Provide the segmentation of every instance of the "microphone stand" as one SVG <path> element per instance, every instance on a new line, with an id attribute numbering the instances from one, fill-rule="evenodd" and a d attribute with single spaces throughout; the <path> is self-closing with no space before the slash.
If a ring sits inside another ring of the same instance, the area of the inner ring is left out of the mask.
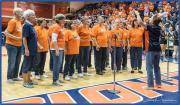
<path id="1" fill-rule="evenodd" d="M 173 80 L 169 78 L 169 60 L 167 60 L 167 72 L 166 79 L 163 79 L 169 81 Z M 170 48 L 169 50 L 169 41 L 170 33 L 168 33 L 167 38 L 167 51 L 168 49 L 167 55 L 169 59 L 170 54 L 169 53 Z"/>
<path id="2" fill-rule="evenodd" d="M 116 90 L 116 73 L 117 69 L 116 60 L 116 45 L 117 37 L 118 36 L 114 35 L 115 43 L 113 54 L 114 61 L 113 68 L 113 78 L 114 76 L 113 81 L 113 89 L 108 91 L 113 94 L 117 94 L 121 92 L 118 90 Z"/>

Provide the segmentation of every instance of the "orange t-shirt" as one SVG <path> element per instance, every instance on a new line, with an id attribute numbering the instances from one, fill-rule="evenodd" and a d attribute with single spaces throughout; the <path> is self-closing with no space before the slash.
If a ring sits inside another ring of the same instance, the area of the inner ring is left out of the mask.
<path id="1" fill-rule="evenodd" d="M 44 28 L 43 28 L 40 26 L 36 26 L 35 28 L 37 35 L 37 40 L 39 43 L 43 48 L 44 49 L 39 49 L 39 46 L 38 48 L 38 52 L 47 52 L 48 50 L 48 31 Z"/>
<path id="2" fill-rule="evenodd" d="M 113 29 L 115 30 L 111 30 L 109 36 L 109 37 L 111 40 L 111 46 L 121 47 L 122 45 L 122 30 L 118 29 Z M 114 37 L 115 34 L 117 36 L 116 43 L 115 42 L 115 37 L 114 39 L 115 35 Z"/>
<path id="3" fill-rule="evenodd" d="M 128 41 L 127 41 L 129 38 L 129 30 L 125 29 L 123 29 L 122 33 L 123 45 L 123 46 L 127 46 L 128 45 Z"/>
<path id="4" fill-rule="evenodd" d="M 57 24 L 55 24 L 55 26 L 53 28 L 52 33 L 56 33 L 58 36 L 57 35 L 57 40 L 58 48 L 63 48 L 64 50 L 65 45 L 65 41 L 64 32 L 62 28 Z M 51 40 L 50 47 L 51 49 L 55 49 L 52 41 Z M 51 35 L 52 37 L 52 34 Z"/>
<path id="5" fill-rule="evenodd" d="M 104 25 L 102 26 L 101 27 L 98 23 L 97 25 L 93 27 L 93 34 L 95 37 L 99 46 L 102 47 L 108 47 L 108 35 L 109 37 L 108 33 L 109 34 L 107 30 Z"/>
<path id="6" fill-rule="evenodd" d="M 48 36 L 51 42 L 52 34 L 53 30 L 56 25 L 57 24 L 54 24 L 50 26 L 48 30 Z"/>
<path id="7" fill-rule="evenodd" d="M 143 38 L 145 38 L 144 41 L 145 39 L 144 44 L 144 51 L 147 52 L 149 48 L 149 31 L 145 30 L 145 34 L 144 32 L 145 37 Z"/>
<path id="8" fill-rule="evenodd" d="M 80 37 L 80 46 L 90 46 L 91 37 L 92 33 L 90 28 L 88 27 L 83 27 L 83 26 L 79 28 L 78 33 Z"/>
<path id="9" fill-rule="evenodd" d="M 65 54 L 68 55 L 79 54 L 80 40 L 80 38 L 77 32 L 78 31 L 66 30 L 65 33 L 65 42 L 67 46 L 66 47 Z M 75 35 L 76 37 L 77 38 L 74 37 Z"/>
<path id="10" fill-rule="evenodd" d="M 21 37 L 22 39 L 22 28 L 21 21 L 16 19 L 11 19 L 8 23 L 7 30 L 9 33 L 17 37 Z M 14 46 L 22 46 L 22 40 L 15 40 L 9 37 L 6 37 L 6 43 Z"/>
<path id="11" fill-rule="evenodd" d="M 140 27 L 138 28 L 134 28 L 130 30 L 129 34 L 130 46 L 135 47 L 142 47 L 143 43 L 143 40 L 144 28 Z"/>

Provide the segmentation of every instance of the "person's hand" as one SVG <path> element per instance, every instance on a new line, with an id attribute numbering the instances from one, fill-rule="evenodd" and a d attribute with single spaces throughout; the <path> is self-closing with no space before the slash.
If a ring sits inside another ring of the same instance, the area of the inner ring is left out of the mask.
<path id="1" fill-rule="evenodd" d="M 27 49 L 25 49 L 25 55 L 28 56 L 29 56 L 29 50 Z"/>
<path id="2" fill-rule="evenodd" d="M 108 47 L 109 51 L 112 52 L 114 50 L 110 47 Z"/>
<path id="3" fill-rule="evenodd" d="M 135 14 L 138 15 L 139 15 L 139 12 L 135 10 Z"/>
<path id="4" fill-rule="evenodd" d="M 100 47 L 98 44 L 96 47 L 97 52 L 98 50 L 99 52 Z"/>
<path id="5" fill-rule="evenodd" d="M 55 53 L 56 56 L 59 56 L 59 50 L 56 50 Z"/>
<path id="6" fill-rule="evenodd" d="M 43 48 L 43 46 L 40 45 L 39 48 L 41 51 Z"/>

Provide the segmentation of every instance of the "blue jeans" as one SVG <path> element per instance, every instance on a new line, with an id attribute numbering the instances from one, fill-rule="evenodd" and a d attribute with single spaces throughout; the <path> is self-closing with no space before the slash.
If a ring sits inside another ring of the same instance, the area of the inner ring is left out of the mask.
<path id="1" fill-rule="evenodd" d="M 146 65 L 147 75 L 147 79 L 148 87 L 154 87 L 154 83 L 153 78 L 155 75 L 155 80 L 157 85 L 161 85 L 161 74 L 159 65 L 160 57 L 160 52 L 150 52 L 152 51 L 146 53 Z M 154 70 L 154 76 L 153 73 L 153 68 Z"/>
<path id="2" fill-rule="evenodd" d="M 136 68 L 141 69 L 142 65 L 142 47 L 131 47 L 130 50 L 130 55 L 131 65 L 132 69 Z"/>
<path id="3" fill-rule="evenodd" d="M 78 55 L 74 54 L 72 55 L 65 55 L 65 60 L 64 73 L 64 79 L 66 75 L 67 76 L 68 74 L 68 76 L 72 76 L 73 75 L 75 70 L 74 71 L 74 67 L 76 60 L 76 59 Z"/>
<path id="4" fill-rule="evenodd" d="M 16 78 L 18 77 L 19 67 L 21 59 L 21 47 L 17 47 L 12 45 L 6 44 L 7 51 L 8 57 L 8 68 L 7 75 L 7 79 L 11 79 Z"/>
<path id="5" fill-rule="evenodd" d="M 113 50 L 111 54 L 111 66 L 112 70 L 115 70 L 114 65 L 115 64 L 117 68 L 117 70 L 121 70 L 122 58 L 123 51 L 123 47 L 115 47 L 113 46 L 112 48 Z M 116 51 L 115 52 L 115 50 L 116 50 Z"/>
<path id="6" fill-rule="evenodd" d="M 85 73 L 87 73 L 87 69 L 89 58 L 89 48 L 91 47 L 87 46 L 80 46 L 80 54 L 78 56 L 77 61 L 78 73 L 82 73 L 82 70 L 81 71 L 82 65 L 84 70 L 83 71 Z"/>
<path id="7" fill-rule="evenodd" d="M 63 53 L 64 51 L 63 50 L 59 50 L 59 54 L 58 57 L 55 53 L 55 50 L 51 50 L 51 51 L 53 58 L 53 63 L 54 61 L 53 66 L 53 82 L 57 81 L 58 79 L 59 81 L 59 76 L 60 68 L 62 64 L 63 57 Z"/>

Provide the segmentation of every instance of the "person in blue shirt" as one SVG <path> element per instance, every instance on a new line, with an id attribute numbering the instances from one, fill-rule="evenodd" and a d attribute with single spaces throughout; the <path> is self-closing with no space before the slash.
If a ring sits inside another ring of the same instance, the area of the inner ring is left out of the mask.
<path id="1" fill-rule="evenodd" d="M 37 52 L 37 38 L 36 33 L 34 27 L 34 26 L 36 22 L 36 18 L 35 13 L 33 10 L 27 9 L 29 10 L 24 11 L 24 14 L 23 15 L 25 19 L 25 22 L 22 29 L 23 44 L 24 58 L 22 69 L 22 73 L 23 79 L 24 81 L 23 86 L 27 88 L 33 88 L 33 85 L 37 85 L 38 84 L 34 82 L 30 79 L 31 75 L 31 70 L 34 66 L 33 62 Z"/>
<path id="2" fill-rule="evenodd" d="M 149 32 L 148 39 L 148 43 L 147 48 L 148 48 L 146 52 L 146 62 L 147 78 L 147 85 L 146 89 L 150 90 L 154 89 L 154 75 L 155 77 L 155 83 L 157 88 L 161 88 L 162 84 L 161 83 L 161 73 L 159 64 L 160 60 L 161 47 L 160 46 L 160 40 L 161 34 L 164 29 L 164 27 L 160 26 L 161 20 L 161 18 L 157 15 L 152 16 L 149 21 L 150 24 L 147 24 L 143 23 L 143 22 L 139 15 L 138 11 L 135 11 L 136 17 L 137 15 L 137 20 L 140 22 L 138 23 L 145 27 L 145 29 Z M 153 72 L 154 70 L 154 74 Z"/>

